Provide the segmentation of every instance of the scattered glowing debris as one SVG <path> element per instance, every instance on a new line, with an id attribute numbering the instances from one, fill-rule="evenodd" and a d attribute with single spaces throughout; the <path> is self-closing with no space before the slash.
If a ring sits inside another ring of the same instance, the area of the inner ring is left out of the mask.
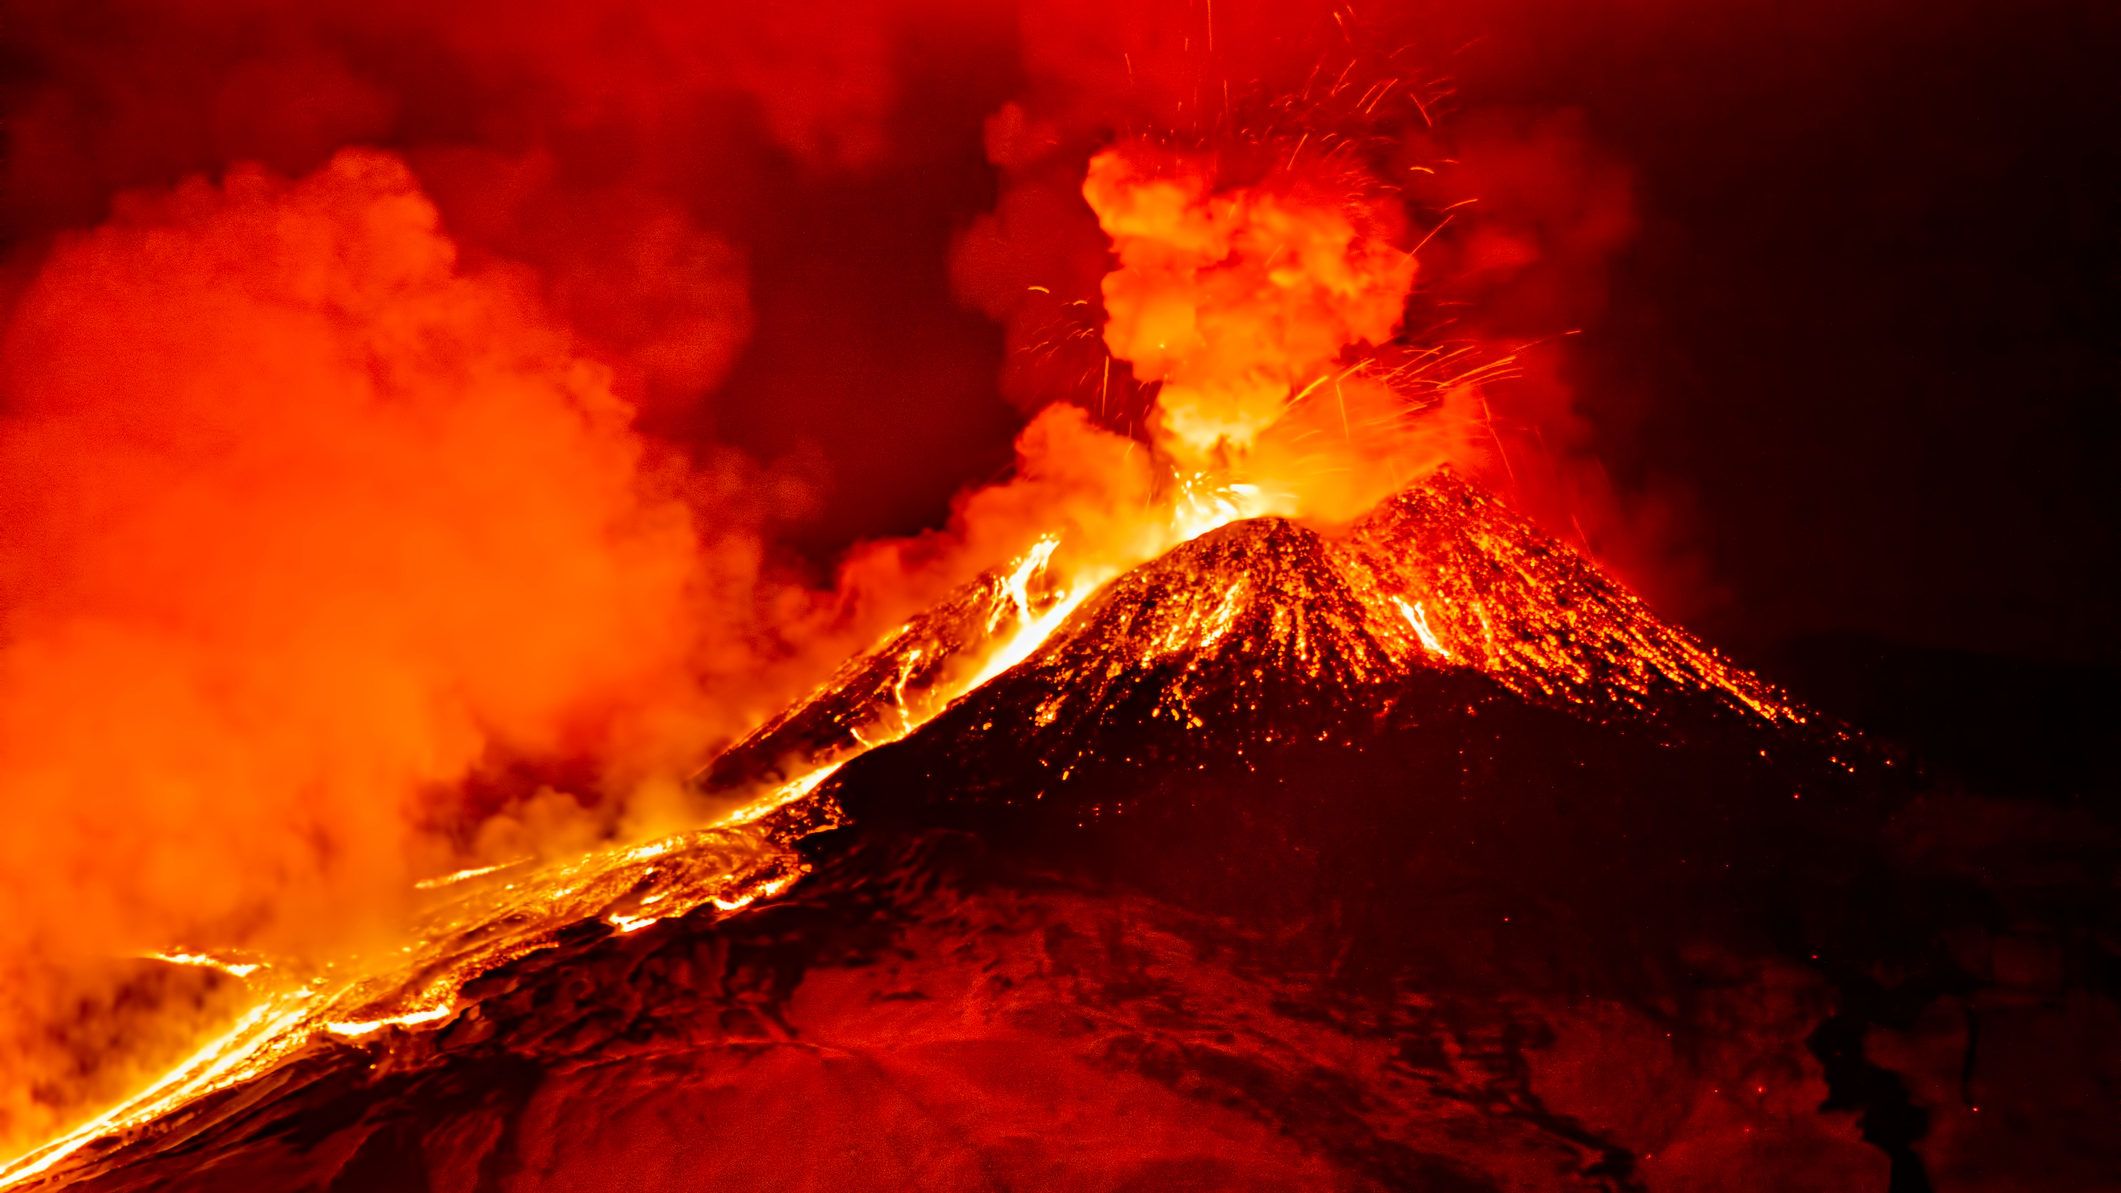
<path id="1" fill-rule="evenodd" d="M 1186 542 L 1233 522 L 1288 511 L 1258 484 L 1231 480 L 1206 472 L 1191 472 L 1175 478 L 1172 519 L 1174 544 Z"/>
<path id="2" fill-rule="evenodd" d="M 0 1188 L 36 1178 L 95 1140 L 142 1126 L 212 1092 L 270 1071 L 323 1035 L 364 1040 L 389 1027 L 417 1028 L 444 1020 L 458 1008 L 463 983 L 552 943 L 568 925 L 600 919 L 624 934 L 707 907 L 728 915 L 779 895 L 805 872 L 788 841 L 837 821 L 820 788 L 854 755 L 917 730 L 950 702 L 1037 653 L 1104 582 L 1094 573 L 1051 577 L 1059 539 L 1043 538 L 996 581 L 983 621 L 992 633 L 960 663 L 970 679 L 933 679 L 918 702 L 910 692 L 916 672 L 934 661 L 913 643 L 847 717 L 875 731 L 791 781 L 779 784 L 706 827 L 638 844 L 612 845 L 560 863 L 526 863 L 502 885 L 469 882 L 502 867 L 478 867 L 423 882 L 420 889 L 447 892 L 407 934 L 414 944 L 319 964 L 310 982 L 271 993 L 229 1030 L 132 1097 L 0 1169 Z M 1556 549 L 1495 502 L 1461 483 L 1439 477 L 1328 544 L 1320 587 L 1254 600 L 1242 583 L 1202 582 L 1183 604 L 1156 608 L 1148 640 L 1175 651 L 1218 646 L 1242 631 L 1240 621 L 1263 609 L 1263 633 L 1315 674 L 1336 667 L 1346 682 L 1388 682 L 1425 653 L 1486 674 L 1526 697 L 1625 711 L 1654 709 L 1665 687 L 1708 692 L 1767 722 L 1801 723 L 1803 714 L 1769 685 L 1649 614 L 1639 600 L 1572 553 Z M 1193 522 L 1176 530 L 1207 529 L 1246 514 L 1258 491 L 1225 485 L 1201 501 Z M 244 978 L 259 977 L 262 965 L 173 950 L 155 956 L 167 963 L 210 966 Z M 1041 723 L 1052 721 L 1062 700 L 1090 699 L 1109 675 L 1081 677 L 1086 690 L 1059 691 L 1036 711 Z M 1202 719 L 1183 704 L 1158 711 L 1192 727 Z M 1453 650 L 1436 635 L 1435 614 L 1450 618 Z M 1411 604 L 1399 592 L 1424 593 Z"/>

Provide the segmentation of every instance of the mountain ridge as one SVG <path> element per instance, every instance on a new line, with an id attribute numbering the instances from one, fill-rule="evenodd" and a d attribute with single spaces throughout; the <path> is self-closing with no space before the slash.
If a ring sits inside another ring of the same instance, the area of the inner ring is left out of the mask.
<path id="1" fill-rule="evenodd" d="M 1202 720 L 1201 701 L 1218 686 L 1224 700 L 1258 702 L 1267 686 L 1352 713 L 1395 683 L 1443 672 L 1476 673 L 1533 703 L 1651 726 L 1671 718 L 1676 706 L 1773 733 L 1792 731 L 1860 754 L 1856 739 L 1663 619 L 1586 557 L 1541 532 L 1496 497 L 1445 468 L 1334 532 L 1274 516 L 1219 526 L 1111 579 L 1079 604 L 1020 662 L 977 688 L 951 695 L 946 681 L 1006 629 L 1028 624 L 1059 601 L 1041 555 L 985 573 L 849 662 L 812 693 L 731 746 L 704 768 L 697 785 L 712 792 L 757 787 L 837 764 L 875 743 L 913 734 L 963 703 L 994 704 L 979 695 L 1014 672 L 1040 671 L 1050 692 L 1037 701 L 1039 723 L 1049 726 L 1086 701 L 1126 703 L 1114 716 L 1184 723 Z M 1250 665 L 1227 665 L 1235 651 Z"/>

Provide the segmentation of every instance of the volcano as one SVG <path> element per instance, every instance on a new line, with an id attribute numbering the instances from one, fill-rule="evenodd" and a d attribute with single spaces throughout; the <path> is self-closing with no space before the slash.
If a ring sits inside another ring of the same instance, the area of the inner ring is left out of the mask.
<path id="1" fill-rule="evenodd" d="M 1860 975 L 1903 962 L 1934 926 L 1848 912 L 1848 893 L 1893 868 L 1884 827 L 1913 797 L 1900 762 L 1661 620 L 1595 566 L 1471 483 L 1443 472 L 1343 528 L 1255 518 L 1211 530 L 1071 601 L 1043 576 L 1044 554 L 984 576 L 907 625 L 718 758 L 699 778 L 706 794 L 771 790 L 735 823 L 573 867 L 467 878 L 465 890 L 511 892 L 475 923 L 482 949 L 452 945 L 448 986 L 421 970 L 422 1009 L 319 1033 L 44 1167 L 32 1179 L 94 1189 L 1350 1189 L 1921 1188 L 1928 1179 L 1910 1084 L 1867 1056 Z"/>

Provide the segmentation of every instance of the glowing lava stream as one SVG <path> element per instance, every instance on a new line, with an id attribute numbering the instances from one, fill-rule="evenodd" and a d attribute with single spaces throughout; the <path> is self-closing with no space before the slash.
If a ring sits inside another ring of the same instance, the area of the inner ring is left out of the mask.
<path id="1" fill-rule="evenodd" d="M 527 858 L 462 870 L 415 884 L 444 900 L 426 911 L 397 955 L 329 962 L 305 981 L 287 974 L 287 968 L 174 950 L 150 955 L 167 963 L 215 968 L 259 986 L 264 994 L 233 1025 L 135 1094 L 27 1153 L 0 1164 L 0 1190 L 35 1180 L 92 1143 L 139 1129 L 202 1098 L 259 1076 L 330 1038 L 377 1045 L 391 1038 L 387 1030 L 439 1026 L 456 1012 L 463 983 L 554 942 L 561 928 L 599 918 L 623 935 L 706 907 L 726 916 L 782 893 L 805 868 L 767 822 L 775 814 L 805 800 L 847 760 L 913 732 L 949 703 L 1031 655 L 1089 594 L 1122 568 L 1078 580 L 1043 611 L 1034 611 L 1030 587 L 1046 570 L 1059 540 L 1049 535 L 1014 562 L 988 628 L 995 637 L 971 679 L 918 715 L 901 707 L 897 724 L 860 747 L 772 790 L 706 826 L 640 844 L 608 846 L 572 860 L 533 866 Z M 1243 515 L 1235 502 L 1221 502 L 1210 516 L 1190 518 L 1177 532 L 1187 538 Z M 838 822 L 828 810 L 807 831 Z"/>
<path id="2" fill-rule="evenodd" d="M 1393 601 L 1411 627 L 1416 633 L 1425 648 L 1443 658 L 1450 658 L 1450 653 L 1441 644 L 1429 626 L 1424 602 L 1416 601 L 1410 605 L 1404 598 L 1394 597 Z"/>

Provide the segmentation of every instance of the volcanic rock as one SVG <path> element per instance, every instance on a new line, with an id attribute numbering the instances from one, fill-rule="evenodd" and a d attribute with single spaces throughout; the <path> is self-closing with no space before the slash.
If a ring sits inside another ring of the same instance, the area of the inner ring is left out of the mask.
<path id="1" fill-rule="evenodd" d="M 1336 531 L 1269 518 L 1226 525 L 1120 577 L 1088 599 L 1032 654 L 895 741 L 848 760 L 779 820 L 812 869 L 781 896 L 735 912 L 704 910 L 625 933 L 591 920 L 467 985 L 446 1023 L 315 1047 L 266 1076 L 191 1104 L 136 1138 L 83 1155 L 65 1174 L 87 1189 L 1417 1189 L 1421 1190 L 1927 1188 L 1926 1109 L 1950 1083 L 1951 1031 L 1923 1013 L 1982 989 L 1933 957 L 1981 906 L 1980 889 L 1895 848 L 1894 819 L 1928 804 L 1898 763 L 1662 621 L 1588 562 L 1471 485 L 1444 475 Z M 710 783 L 747 783 L 843 759 L 914 690 L 937 690 L 1028 588 L 997 572 L 863 656 L 716 765 Z M 1949 1156 L 1988 1155 L 1959 1115 Z M 2097 1188 L 2092 1173 L 2047 1169 L 2049 1188 Z M 1999 943 L 1991 969 L 2028 983 Z"/>

